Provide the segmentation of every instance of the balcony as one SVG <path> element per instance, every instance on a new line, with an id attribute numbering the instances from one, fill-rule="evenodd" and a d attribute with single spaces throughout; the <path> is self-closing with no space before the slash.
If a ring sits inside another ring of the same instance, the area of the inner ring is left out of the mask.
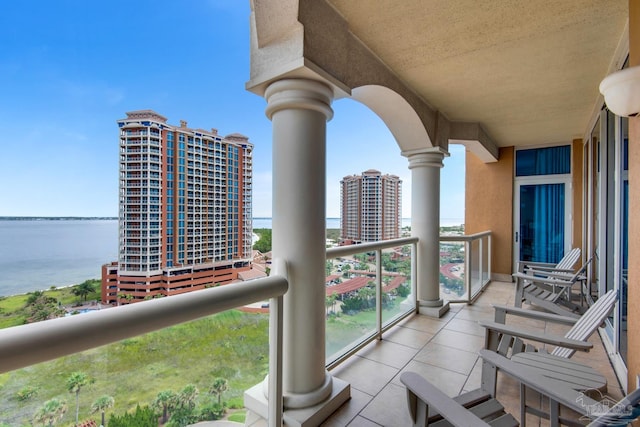
<path id="1" fill-rule="evenodd" d="M 479 387 L 481 366 L 477 353 L 484 345 L 484 330 L 475 323 L 480 320 L 493 320 L 492 304 L 513 304 L 513 283 L 492 282 L 472 305 L 460 303 L 452 304 L 449 313 L 439 319 L 419 315 L 410 317 L 383 334 L 382 340 L 370 343 L 354 356 L 331 371 L 335 376 L 350 383 L 352 398 L 327 420 L 323 425 L 329 426 L 362 425 L 410 425 L 404 386 L 399 381 L 400 374 L 405 371 L 416 371 L 434 383 L 448 395 L 453 396 Z M 608 379 L 608 394 L 617 401 L 623 394 L 600 339 L 595 334 L 590 341 L 595 347 L 588 353 L 577 353 L 572 358 L 595 368 Z M 498 385 L 498 397 L 509 412 L 519 419 L 519 388 L 517 383 L 505 376 L 501 376 Z M 541 323 L 534 326 L 546 331 L 562 332 Z M 526 425 L 540 425 L 537 418 L 528 416 Z"/>
<path id="2" fill-rule="evenodd" d="M 477 353 L 484 345 L 484 331 L 475 322 L 493 319 L 492 304 L 513 304 L 514 288 L 513 283 L 493 282 L 476 295 L 473 304 L 453 303 L 449 312 L 439 319 L 415 314 L 415 304 L 387 304 L 391 299 L 383 295 L 398 297 L 384 277 L 382 265 L 388 262 L 384 254 L 396 253 L 408 256 L 415 252 L 415 238 L 328 249 L 327 260 L 359 260 L 373 271 L 343 269 L 350 273 L 370 276 L 377 293 L 375 309 L 358 319 L 367 319 L 352 336 L 345 334 L 345 328 L 336 328 L 333 323 L 337 318 L 330 315 L 335 303 L 326 302 L 327 313 L 326 344 L 327 366 L 334 378 L 350 384 L 351 398 L 324 422 L 325 426 L 366 425 L 409 425 L 405 391 L 398 378 L 402 372 L 409 370 L 419 372 L 451 396 L 479 387 L 481 365 Z M 271 363 L 270 372 L 280 372 L 277 363 L 281 337 L 278 296 L 286 290 L 286 278 L 275 274 L 270 278 L 216 288 L 150 303 L 129 305 L 89 315 L 58 319 L 49 322 L 46 335 L 39 323 L 0 331 L 0 342 L 4 350 L 0 356 L 0 365 L 3 371 L 29 366 L 39 370 L 48 368 L 34 363 L 69 354 L 76 354 L 63 363 L 70 370 L 101 369 L 93 349 L 112 342 L 119 346 L 134 345 L 142 334 L 233 308 L 254 303 L 261 305 L 270 297 L 271 317 L 270 354 L 253 355 L 265 365 Z M 177 388 L 185 385 L 174 378 L 167 383 L 163 378 L 166 373 L 158 376 L 152 352 L 142 358 L 132 367 L 142 379 L 144 386 L 134 381 L 126 387 L 141 387 L 136 397 L 144 405 L 165 387 Z M 608 379 L 608 395 L 615 399 L 621 397 L 622 391 L 599 338 L 595 335 L 591 340 L 595 348 L 590 353 L 574 355 L 574 359 L 593 366 Z M 518 416 L 518 385 L 506 377 L 501 377 L 497 395 L 513 415 Z M 181 359 L 190 347 L 189 338 L 185 336 L 175 354 L 163 354 L 162 359 Z M 250 413 L 247 419 L 248 425 L 267 426 L 267 422 Z M 557 328 L 529 321 L 530 326 L 556 333 L 560 332 Z M 154 291 L 150 294 L 141 291 L 135 295 L 140 299 L 153 299 Z M 407 272 L 407 283 L 414 283 L 415 268 Z M 226 368 L 209 360 L 212 368 L 223 372 Z M 476 258 L 474 250 L 477 246 L 470 242 L 472 250 L 466 253 L 469 258 Z M 256 382 L 264 379 L 258 371 L 252 373 Z M 534 425 L 538 420 L 532 417 L 527 424 Z M 266 341 L 267 328 L 264 322 L 263 335 Z M 144 380 L 147 371 L 154 378 Z M 223 346 L 234 346 L 233 340 Z M 114 372 L 103 372 L 109 378 Z M 91 334 L 99 328 L 103 333 Z M 404 303 L 413 301 L 410 295 Z M 110 350 L 113 358 L 118 353 Z M 275 271 L 284 271 L 280 265 Z"/>

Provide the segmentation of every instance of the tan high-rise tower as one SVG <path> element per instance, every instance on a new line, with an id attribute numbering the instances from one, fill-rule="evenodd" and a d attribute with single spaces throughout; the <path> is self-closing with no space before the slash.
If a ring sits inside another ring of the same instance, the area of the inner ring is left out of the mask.
<path id="1" fill-rule="evenodd" d="M 126 118 L 118 121 L 120 153 L 119 164 L 119 260 L 104 267 L 102 297 L 104 303 L 124 303 L 156 297 L 173 295 L 214 285 L 228 283 L 237 278 L 237 272 L 250 268 L 252 235 L 252 145 L 245 136 L 235 133 L 222 138 L 215 130 L 190 129 L 182 119 L 179 126 L 168 125 L 166 118 L 151 110 L 128 112 Z"/>
<path id="2" fill-rule="evenodd" d="M 374 170 L 368 170 L 359 175 L 345 176 L 341 182 L 341 241 L 345 244 L 374 241 L 387 240 L 400 237 L 401 221 L 401 187 L 402 181 L 396 175 L 382 175 L 380 171 Z"/>

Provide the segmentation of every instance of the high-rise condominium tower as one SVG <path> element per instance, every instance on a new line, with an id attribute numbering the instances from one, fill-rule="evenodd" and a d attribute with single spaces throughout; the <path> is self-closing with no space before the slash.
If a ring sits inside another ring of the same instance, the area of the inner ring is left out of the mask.
<path id="1" fill-rule="evenodd" d="M 119 120 L 119 261 L 104 266 L 102 274 L 102 300 L 106 303 L 126 303 L 161 296 L 168 296 L 230 282 L 237 278 L 237 272 L 250 269 L 252 236 L 252 145 L 245 136 L 236 133 L 221 138 L 215 129 L 209 131 L 187 127 L 187 122 L 181 120 L 180 127 L 169 125 L 166 118 L 151 110 L 127 112 L 127 118 Z"/>
<path id="2" fill-rule="evenodd" d="M 341 241 L 345 244 L 386 240 L 400 237 L 401 221 L 401 187 L 402 181 L 396 175 L 382 175 L 380 171 L 374 170 L 367 170 L 360 175 L 346 176 L 341 182 Z"/>

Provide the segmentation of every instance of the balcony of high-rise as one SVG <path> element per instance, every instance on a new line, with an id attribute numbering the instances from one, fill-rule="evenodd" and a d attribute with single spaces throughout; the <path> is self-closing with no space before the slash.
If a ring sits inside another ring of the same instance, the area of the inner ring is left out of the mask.
<path id="1" fill-rule="evenodd" d="M 248 425 L 299 425 L 408 425 L 406 391 L 398 379 L 401 372 L 416 371 L 450 396 L 479 387 L 485 331 L 476 322 L 494 317 L 493 304 L 514 305 L 514 285 L 510 278 L 520 259 L 530 256 L 531 240 L 559 237 L 561 253 L 574 246 L 582 249 L 582 262 L 592 259 L 583 287 L 575 286 L 585 308 L 609 289 L 616 290 L 621 301 L 589 341 L 594 349 L 573 356 L 576 363 L 595 369 L 613 400 L 637 387 L 640 358 L 637 331 L 638 216 L 633 215 L 640 192 L 632 178 L 638 173 L 639 118 L 617 115 L 598 93 L 598 84 L 608 74 L 640 64 L 638 1 L 577 1 L 525 2 L 515 6 L 496 3 L 412 1 L 372 4 L 355 1 L 324 0 L 300 2 L 252 2 L 246 31 L 251 33 L 247 89 L 265 99 L 265 111 L 272 127 L 273 255 L 270 278 L 204 289 L 196 293 L 156 299 L 87 315 L 54 320 L 46 327 L 35 324 L 0 330 L 0 367 L 11 374 L 2 377 L 3 390 L 21 391 L 19 381 L 10 385 L 4 380 L 27 371 L 56 375 L 58 366 L 93 369 L 107 390 L 133 389 L 123 407 L 151 401 L 160 392 L 193 381 L 227 378 L 236 404 L 249 406 Z M 411 238 L 325 250 L 325 164 L 327 128 L 340 100 L 358 101 L 377 114 L 392 135 L 411 175 Z M 466 146 L 465 235 L 440 236 L 440 179 L 446 156 L 454 143 Z M 326 274 L 327 261 L 357 256 L 372 269 L 354 283 L 372 310 L 343 314 L 333 296 Z M 410 293 L 402 297 L 386 278 L 389 250 L 398 258 L 410 256 L 402 271 Z M 149 153 L 125 153 L 118 161 L 121 172 L 161 170 Z M 501 375 L 496 397 L 519 419 L 517 382 Z M 125 236 L 150 238 L 158 231 L 121 217 Z M 562 160 L 555 148 L 567 146 L 570 174 L 551 173 Z M 235 308 L 269 304 L 269 313 L 246 317 Z M 133 274 L 144 267 L 141 257 L 131 255 L 123 260 Z M 554 196 L 562 184 L 562 210 L 539 201 Z M 124 190 L 119 200 L 132 200 L 128 210 L 152 195 L 127 195 Z M 133 278 L 131 287 L 137 299 L 145 299 L 150 293 Z M 225 218 L 217 225 L 221 244 L 232 233 Z M 544 332 L 565 333 L 542 322 L 521 322 Z M 123 348 L 137 349 L 136 358 L 118 359 Z M 214 248 L 220 261 L 229 255 L 223 244 Z M 215 199 L 221 214 L 233 203 Z M 212 169 L 230 177 L 225 163 Z M 183 292 L 182 283 L 165 292 Z M 224 332 L 202 341 L 204 333 Z M 455 275 L 440 278 L 443 267 Z M 19 401 L 10 396 L 2 408 Z M 527 423 L 546 425 L 533 416 Z M 548 230 L 550 225 L 562 228 L 562 233 Z M 230 327 L 221 328 L 222 319 L 229 320 Z M 172 267 L 178 280 L 181 267 Z M 115 376 L 125 366 L 128 374 Z M 524 309 L 541 311 L 531 304 Z"/>

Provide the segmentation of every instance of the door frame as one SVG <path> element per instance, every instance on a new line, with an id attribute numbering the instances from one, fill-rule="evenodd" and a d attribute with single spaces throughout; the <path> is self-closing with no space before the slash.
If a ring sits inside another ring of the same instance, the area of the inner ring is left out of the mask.
<path id="1" fill-rule="evenodd" d="M 514 183 L 514 205 L 513 209 L 514 215 L 513 221 L 514 225 L 514 230 L 512 238 L 513 256 L 513 272 L 517 272 L 518 264 L 520 257 L 520 187 L 524 185 L 559 184 L 564 184 L 565 192 L 565 214 L 564 225 L 565 231 L 564 248 L 565 254 L 571 249 L 572 237 L 573 233 L 572 226 L 572 211 L 573 203 L 572 174 L 555 174 L 553 175 L 541 175 L 520 177 L 516 177 Z"/>

